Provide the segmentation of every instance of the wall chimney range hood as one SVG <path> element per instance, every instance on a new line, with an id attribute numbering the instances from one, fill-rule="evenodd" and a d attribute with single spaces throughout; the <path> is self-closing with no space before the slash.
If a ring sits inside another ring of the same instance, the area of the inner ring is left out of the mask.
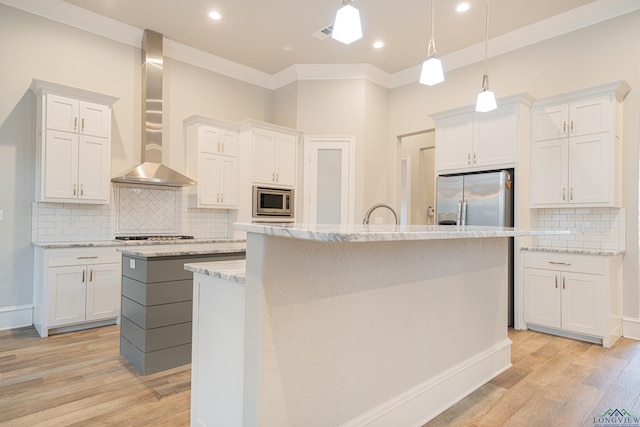
<path id="1" fill-rule="evenodd" d="M 163 62 L 163 35 L 146 29 L 142 41 L 142 125 L 141 164 L 127 171 L 120 176 L 112 178 L 111 182 L 122 183 L 156 185 L 177 187 L 197 184 L 194 180 L 170 168 L 162 163 L 162 121 L 163 109 L 162 86 Z"/>

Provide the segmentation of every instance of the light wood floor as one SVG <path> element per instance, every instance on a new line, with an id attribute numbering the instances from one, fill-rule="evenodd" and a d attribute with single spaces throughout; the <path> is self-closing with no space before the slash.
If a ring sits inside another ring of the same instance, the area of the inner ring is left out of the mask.
<path id="1" fill-rule="evenodd" d="M 32 327 L 0 332 L 0 425 L 15 426 L 72 426 L 120 425 L 189 426 L 190 365 L 143 377 L 119 356 L 119 326 L 108 326 L 100 328 L 40 338 Z M 426 426 L 584 426 L 593 427 L 593 416 L 602 414 L 609 408 L 625 409 L 634 415 L 640 415 L 640 342 L 622 338 L 611 350 L 599 346 L 527 331 L 509 331 L 513 342 L 512 361 L 514 366 L 430 422 Z"/>

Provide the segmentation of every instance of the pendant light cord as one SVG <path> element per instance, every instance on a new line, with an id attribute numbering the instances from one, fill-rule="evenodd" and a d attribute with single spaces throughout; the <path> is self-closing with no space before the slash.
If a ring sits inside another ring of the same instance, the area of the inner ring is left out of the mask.
<path id="1" fill-rule="evenodd" d="M 429 41 L 428 47 L 428 51 L 427 55 L 429 59 L 430 58 L 436 54 L 435 41 L 435 0 L 431 0 L 431 37 Z"/>
<path id="2" fill-rule="evenodd" d="M 485 44 L 485 55 L 484 74 L 487 75 L 488 73 L 488 48 L 489 32 L 488 28 L 489 18 L 489 0 L 486 0 L 486 15 L 485 25 L 486 29 Z"/>

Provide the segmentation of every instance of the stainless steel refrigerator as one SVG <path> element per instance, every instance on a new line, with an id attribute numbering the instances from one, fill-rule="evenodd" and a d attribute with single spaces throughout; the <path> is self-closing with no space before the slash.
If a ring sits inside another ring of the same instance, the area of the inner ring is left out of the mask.
<path id="1" fill-rule="evenodd" d="M 438 176 L 436 182 L 436 223 L 440 225 L 499 226 L 510 227 L 514 226 L 513 201 L 513 170 L 503 170 L 481 173 L 476 173 L 460 175 Z M 513 326 L 513 238 L 509 238 L 509 250 L 508 317 L 507 322 L 509 326 Z"/>
<path id="2" fill-rule="evenodd" d="M 512 192 L 512 171 L 502 171 L 438 177 L 436 187 L 436 212 L 437 224 L 446 225 L 513 226 Z"/>

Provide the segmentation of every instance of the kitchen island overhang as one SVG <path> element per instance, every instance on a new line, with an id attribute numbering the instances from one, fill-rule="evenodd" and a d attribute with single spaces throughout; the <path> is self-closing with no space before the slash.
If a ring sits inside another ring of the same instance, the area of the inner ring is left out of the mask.
<path id="1" fill-rule="evenodd" d="M 397 226 L 328 226 L 236 224 L 237 229 L 247 232 L 246 273 L 236 284 L 196 265 L 187 265 L 194 273 L 194 343 L 192 397 L 192 424 L 211 425 L 223 419 L 231 425 L 259 426 L 314 425 L 421 425 L 511 366 L 510 343 L 507 334 L 507 307 L 508 237 L 541 235 L 550 232 L 488 227 Z M 241 348 L 236 342 L 235 353 L 243 362 L 235 369 L 204 367 L 212 359 L 195 340 L 210 336 L 207 330 L 222 322 L 234 325 L 243 338 Z M 219 290 L 227 287 L 238 292 L 233 295 L 236 311 L 231 320 L 209 314 L 200 324 L 196 318 L 212 304 L 221 305 Z M 236 400 L 207 411 L 204 403 L 221 394 L 224 379 L 236 392 L 234 397 L 227 393 L 225 399 Z M 216 378 L 214 372 L 225 372 L 224 378 Z M 216 294 L 216 301 L 205 296 Z"/>

